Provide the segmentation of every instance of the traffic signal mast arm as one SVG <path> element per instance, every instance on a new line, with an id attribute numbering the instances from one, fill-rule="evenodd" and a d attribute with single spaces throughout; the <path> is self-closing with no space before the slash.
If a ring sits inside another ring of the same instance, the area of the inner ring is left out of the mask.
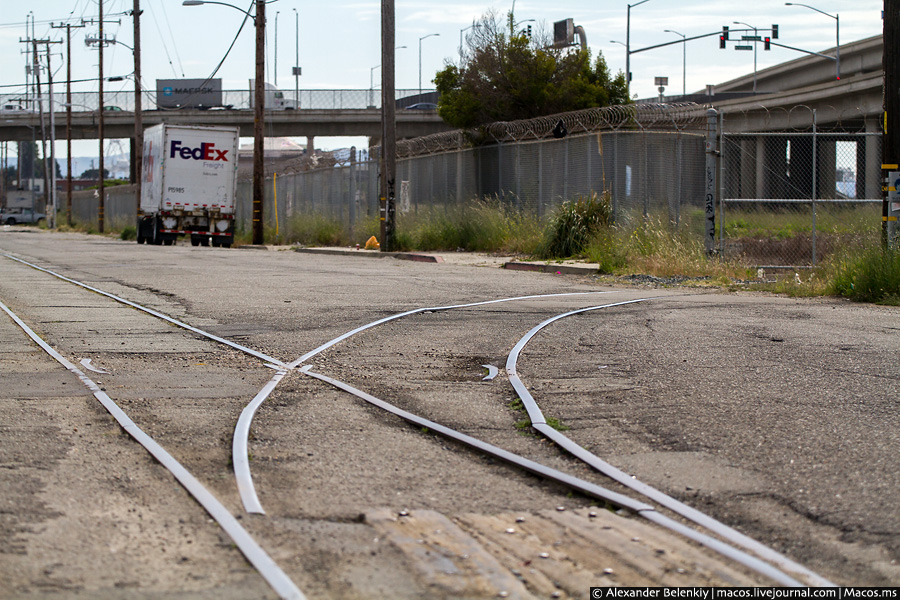
<path id="1" fill-rule="evenodd" d="M 793 47 L 770 41 L 769 43 L 774 46 L 782 47 L 783 48 L 808 54 L 822 57 L 834 61 L 838 60 L 835 56 L 831 56 L 824 54 Z"/>
<path id="2" fill-rule="evenodd" d="M 695 36 L 655 45 L 635 50 L 630 50 L 631 55 L 632 54 L 676 44 L 686 43 L 688 41 L 714 36 L 721 35 L 721 31 L 716 31 L 714 32 Z"/>

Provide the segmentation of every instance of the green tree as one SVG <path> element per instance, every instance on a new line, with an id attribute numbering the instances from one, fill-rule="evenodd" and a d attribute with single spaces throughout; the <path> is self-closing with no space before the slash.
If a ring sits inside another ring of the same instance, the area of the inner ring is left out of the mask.
<path id="1" fill-rule="evenodd" d="M 436 74 L 434 82 L 440 95 L 438 112 L 444 121 L 458 128 L 471 128 L 493 122 L 526 119 L 586 108 L 628 103 L 623 72 L 612 77 L 601 53 L 593 62 L 589 50 L 570 48 L 554 48 L 548 36 L 540 34 L 531 39 L 523 33 L 515 33 L 493 13 L 486 13 L 475 26 L 468 40 L 468 52 L 459 65 L 448 65 Z"/>
<path id="2" fill-rule="evenodd" d="M 97 179 L 99 175 L 99 169 L 93 168 L 84 171 L 78 178 L 85 180 Z M 108 169 L 104 169 L 104 181 L 110 177 L 110 173 Z"/>

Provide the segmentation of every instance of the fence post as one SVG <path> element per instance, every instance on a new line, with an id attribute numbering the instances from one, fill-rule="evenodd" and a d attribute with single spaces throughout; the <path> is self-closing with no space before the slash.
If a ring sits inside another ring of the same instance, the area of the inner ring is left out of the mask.
<path id="1" fill-rule="evenodd" d="M 718 112 L 714 109 L 707 109 L 706 167 L 705 178 L 705 215 L 706 219 L 705 234 L 705 247 L 707 255 L 712 255 L 715 251 L 715 205 L 716 183 L 716 167 L 719 154 L 717 143 L 718 139 L 717 122 Z"/>
<path id="2" fill-rule="evenodd" d="M 349 184 L 349 223 L 348 232 L 352 233 L 355 226 L 357 206 L 356 207 L 357 197 L 357 184 L 356 175 L 357 149 L 353 145 L 350 150 L 349 175 L 350 179 Z"/>
<path id="3" fill-rule="evenodd" d="M 811 251 L 812 257 L 812 266 L 816 266 L 816 200 L 818 188 L 817 151 L 818 140 L 817 135 L 816 110 L 814 108 L 812 111 L 812 189 L 811 203 L 812 211 L 812 246 Z"/>

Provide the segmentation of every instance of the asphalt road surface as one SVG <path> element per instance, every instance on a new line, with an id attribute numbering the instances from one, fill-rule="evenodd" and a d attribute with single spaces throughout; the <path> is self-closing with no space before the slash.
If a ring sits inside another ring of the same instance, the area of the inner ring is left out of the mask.
<path id="1" fill-rule="evenodd" d="M 4 227 L 0 239 L 0 300 L 70 362 L 90 359 L 88 374 L 137 424 L 203 482 L 309 598 L 398 598 L 587 597 L 591 585 L 767 585 L 772 582 L 697 545 L 629 516 L 386 414 L 327 384 L 292 371 L 261 406 L 250 430 L 250 467 L 265 515 L 248 515 L 240 504 L 231 463 L 231 441 L 238 415 L 274 374 L 265 362 L 9 259 L 12 255 L 144 306 L 287 363 L 358 326 L 404 311 L 521 296 L 578 293 L 411 315 L 361 332 L 310 359 L 311 367 L 416 414 L 620 493 L 638 496 L 568 456 L 530 429 L 504 370 L 509 351 L 531 328 L 555 315 L 585 307 L 646 298 L 653 300 L 587 312 L 559 320 L 540 331 L 523 350 L 516 370 L 546 415 L 560 421 L 571 439 L 626 472 L 754 538 L 839 585 L 899 585 L 900 557 L 900 310 L 827 299 L 798 299 L 693 288 L 611 287 L 591 277 L 502 270 L 492 257 L 452 256 L 437 264 L 358 256 L 304 254 L 285 249 L 231 249 L 146 246 L 95 236 Z M 158 462 L 128 436 L 78 379 L 31 341 L 5 313 L 0 313 L 0 597 L 207 598 L 277 597 L 228 537 Z M 483 364 L 500 369 L 491 381 Z"/>

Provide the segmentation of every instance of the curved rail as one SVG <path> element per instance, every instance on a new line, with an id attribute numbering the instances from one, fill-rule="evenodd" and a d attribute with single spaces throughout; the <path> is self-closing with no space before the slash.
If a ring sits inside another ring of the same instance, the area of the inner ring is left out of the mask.
<path id="1" fill-rule="evenodd" d="M 232 539 L 239 550 L 282 599 L 302 600 L 306 597 L 293 582 L 231 514 L 225 506 L 214 496 L 182 465 L 151 437 L 138 427 L 116 403 L 93 381 L 42 339 L 0 300 L 0 308 L 37 344 L 50 356 L 78 377 L 123 429 L 140 444 L 170 472 Z"/>
<path id="2" fill-rule="evenodd" d="M 523 348 L 540 330 L 561 319 L 591 311 L 643 301 L 634 300 L 617 303 L 585 308 L 558 315 L 544 321 L 533 328 L 516 344 L 510 353 L 506 365 L 507 375 L 527 411 L 532 427 L 566 451 L 601 473 L 720 536 L 754 552 L 758 555 L 796 573 L 802 574 L 819 586 L 835 586 L 831 582 L 783 555 L 715 519 L 652 487 L 632 477 L 598 457 L 549 425 L 535 400 L 517 374 L 516 363 Z"/>
<path id="3" fill-rule="evenodd" d="M 662 515 L 650 506 L 516 455 L 393 406 L 345 383 L 311 371 L 311 364 L 298 370 L 306 375 L 326 382 L 361 398 L 410 422 L 421 425 L 537 474 L 547 477 L 590 495 L 629 509 L 660 525 L 683 535 L 784 585 L 793 586 L 804 585 L 773 566 L 707 535 L 700 533 Z M 158 312 L 7 254 L 1 255 L 157 317 L 165 321 L 265 360 L 278 372 L 243 410 L 236 429 L 233 444 L 233 457 L 238 488 L 247 512 L 264 513 L 254 489 L 247 459 L 247 439 L 253 415 L 286 374 L 314 356 L 356 334 L 381 324 L 415 314 L 442 311 L 536 298 L 605 294 L 611 292 L 579 292 L 531 295 L 436 307 L 426 307 L 398 313 L 362 326 L 329 341 L 288 364 L 256 351 L 208 333 Z M 731 541 L 761 554 L 790 570 L 805 574 L 819 585 L 834 585 L 829 581 L 763 545 L 647 485 L 633 479 L 558 433 L 546 424 L 543 414 L 518 376 L 515 367 L 518 356 L 529 340 L 544 327 L 561 318 L 594 310 L 648 301 L 655 298 L 642 298 L 585 308 L 558 315 L 539 324 L 517 343 L 507 360 L 507 371 L 510 381 L 525 405 L 534 428 L 597 470 L 666 507 L 721 535 L 728 537 Z M 84 380 L 83 373 L 75 369 Z"/>
<path id="4" fill-rule="evenodd" d="M 540 476 L 622 508 L 626 508 L 663 527 L 691 539 L 728 558 L 782 585 L 792 587 L 803 587 L 803 584 L 766 562 L 712 537 L 689 528 L 657 512 L 652 506 L 636 501 L 631 498 L 525 458 L 424 418 L 408 412 L 338 380 L 311 371 L 311 364 L 299 369 L 304 374 L 323 381 L 360 398 L 417 426 L 425 427 L 442 435 Z"/>

